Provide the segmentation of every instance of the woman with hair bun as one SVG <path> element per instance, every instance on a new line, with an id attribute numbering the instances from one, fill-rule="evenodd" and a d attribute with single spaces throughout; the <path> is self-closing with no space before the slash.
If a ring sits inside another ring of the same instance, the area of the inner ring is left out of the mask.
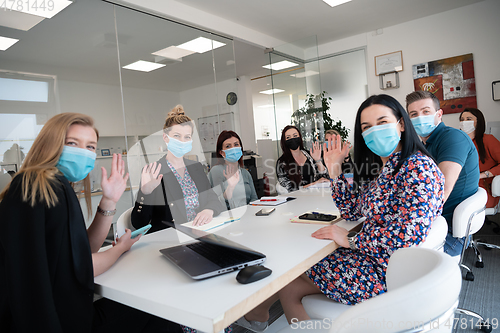
<path id="1" fill-rule="evenodd" d="M 158 161 L 145 166 L 142 171 L 140 188 L 131 217 L 132 225 L 137 229 L 151 223 L 152 227 L 148 232 L 154 232 L 168 227 L 162 222 L 181 223 L 192 221 L 194 225 L 202 225 L 208 223 L 224 209 L 217 196 L 212 189 L 201 163 L 192 161 L 183 157 L 192 150 L 192 136 L 194 128 L 192 120 L 186 115 L 182 106 L 178 105 L 168 113 L 163 129 L 163 139 L 167 145 L 168 153 Z"/>

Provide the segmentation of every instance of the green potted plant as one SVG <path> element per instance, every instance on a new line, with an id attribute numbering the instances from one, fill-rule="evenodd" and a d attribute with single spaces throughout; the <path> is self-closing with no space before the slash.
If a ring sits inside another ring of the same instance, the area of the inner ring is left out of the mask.
<path id="1" fill-rule="evenodd" d="M 339 132 L 343 141 L 346 141 L 350 130 L 343 125 L 341 120 L 335 121 L 331 118 L 329 113 L 331 97 L 326 97 L 326 91 L 324 91 L 318 95 L 308 94 L 307 93 L 304 107 L 297 110 L 292 114 L 292 124 L 300 130 L 305 142 L 305 147 L 310 148 L 312 142 L 317 141 L 324 142 L 324 133 L 326 130 L 333 129 Z M 321 107 L 316 107 L 316 101 L 321 100 Z"/>

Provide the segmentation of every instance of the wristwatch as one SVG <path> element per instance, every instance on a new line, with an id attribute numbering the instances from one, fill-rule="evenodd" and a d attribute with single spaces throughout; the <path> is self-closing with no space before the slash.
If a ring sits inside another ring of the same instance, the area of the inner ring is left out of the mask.
<path id="1" fill-rule="evenodd" d="M 350 249 L 355 250 L 357 250 L 358 249 L 356 244 L 356 240 L 355 235 L 356 237 L 357 233 L 358 232 L 352 231 L 347 234 L 347 237 L 349 244 Z"/>

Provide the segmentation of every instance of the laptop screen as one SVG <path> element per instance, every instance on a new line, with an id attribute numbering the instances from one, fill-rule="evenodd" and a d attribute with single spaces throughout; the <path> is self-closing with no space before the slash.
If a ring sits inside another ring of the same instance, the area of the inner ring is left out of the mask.
<path id="1" fill-rule="evenodd" d="M 265 256 L 265 255 L 259 252 L 250 249 L 240 244 L 234 242 L 226 238 L 200 230 L 194 229 L 187 227 L 168 221 L 162 221 L 166 226 L 172 227 L 185 234 L 193 238 L 204 242 L 222 246 L 229 248 L 260 255 Z"/>

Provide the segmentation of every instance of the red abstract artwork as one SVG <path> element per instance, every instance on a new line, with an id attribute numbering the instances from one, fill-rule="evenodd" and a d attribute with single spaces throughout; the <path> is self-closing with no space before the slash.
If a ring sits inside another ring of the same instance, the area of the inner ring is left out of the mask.
<path id="1" fill-rule="evenodd" d="M 477 108 L 475 81 L 473 61 L 473 54 L 467 54 L 460 56 L 454 57 L 413 65 L 413 74 L 415 91 L 420 90 L 429 91 L 435 94 L 441 102 L 440 104 L 445 114 L 456 113 L 462 112 L 464 108 L 469 107 Z"/>

